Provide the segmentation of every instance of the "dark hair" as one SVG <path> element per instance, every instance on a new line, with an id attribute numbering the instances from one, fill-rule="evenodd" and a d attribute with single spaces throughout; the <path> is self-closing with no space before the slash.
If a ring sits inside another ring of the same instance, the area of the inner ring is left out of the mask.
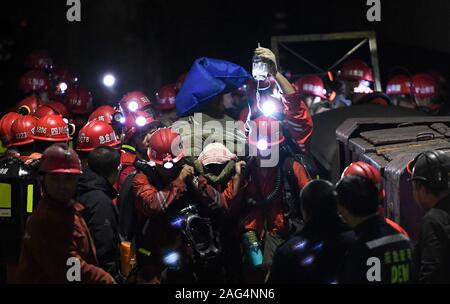
<path id="1" fill-rule="evenodd" d="M 300 198 L 301 206 L 308 214 L 311 218 L 312 221 L 331 220 L 338 220 L 337 207 L 337 202 L 333 184 L 328 181 L 322 180 L 313 180 L 304 187 L 300 193 Z"/>
<path id="2" fill-rule="evenodd" d="M 120 163 L 120 152 L 116 149 L 111 147 L 103 146 L 102 147 L 98 147 L 89 153 L 88 160 L 88 166 L 91 170 L 100 175 L 104 177 L 108 177 L 117 172 L 117 169 Z"/>
<path id="3" fill-rule="evenodd" d="M 364 177 L 351 175 L 344 177 L 337 183 L 335 188 L 339 204 L 348 210 L 351 215 L 365 217 L 373 214 L 378 211 L 379 205 L 378 189 L 371 180 Z"/>

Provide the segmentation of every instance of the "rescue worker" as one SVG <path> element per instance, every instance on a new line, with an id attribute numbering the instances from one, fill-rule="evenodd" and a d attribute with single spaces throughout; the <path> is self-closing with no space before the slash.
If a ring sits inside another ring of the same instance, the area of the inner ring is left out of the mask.
<path id="1" fill-rule="evenodd" d="M 70 88 L 67 91 L 64 102 L 70 112 L 70 115 L 73 120 L 73 122 L 77 128 L 77 132 L 81 128 L 88 122 L 88 116 L 92 113 L 94 109 L 93 104 L 93 98 L 91 92 L 84 88 L 77 86 Z M 75 138 L 77 133 L 76 131 Z"/>
<path id="2" fill-rule="evenodd" d="M 190 204 L 195 204 L 200 209 L 207 208 L 211 203 L 220 198 L 203 177 L 196 177 L 194 168 L 184 163 L 183 159 L 185 150 L 180 135 L 167 128 L 162 128 L 154 132 L 150 137 L 149 142 L 148 157 L 155 165 L 148 168 L 143 172 L 139 172 L 134 176 L 133 185 L 136 200 L 135 204 L 138 212 L 138 233 L 136 237 L 138 270 L 139 274 L 138 282 L 155 283 L 160 283 L 163 270 L 166 268 L 167 282 L 193 282 L 192 257 L 189 253 L 186 241 L 178 227 L 179 223 L 180 211 Z M 218 275 L 216 274 L 209 279 L 218 279 Z M 191 244 L 191 248 L 196 247 Z"/>
<path id="3" fill-rule="evenodd" d="M 339 268 L 344 260 L 345 254 L 349 247 L 354 241 L 354 234 L 349 227 L 342 222 L 337 213 L 337 204 L 334 189 L 334 185 L 327 181 L 321 180 L 313 180 L 304 187 L 300 194 L 301 209 L 305 223 L 303 229 L 278 248 L 275 254 L 268 283 L 273 284 L 329 284 L 336 283 Z"/>
<path id="4" fill-rule="evenodd" d="M 379 191 L 379 215 L 385 218 L 386 223 L 392 226 L 393 228 L 407 237 L 409 237 L 408 233 L 396 222 L 384 216 L 384 209 L 385 193 L 380 172 L 376 168 L 369 164 L 361 161 L 357 161 L 359 162 L 354 162 L 345 168 L 342 174 L 342 177 L 351 175 L 364 177 L 372 181 Z"/>
<path id="5" fill-rule="evenodd" d="M 345 284 L 361 284 L 378 283 L 389 284 L 410 283 L 414 282 L 413 255 L 412 244 L 408 238 L 390 226 L 379 214 L 379 191 L 371 180 L 363 177 L 350 175 L 340 179 L 335 187 L 338 200 L 338 211 L 348 225 L 355 231 L 356 241 L 350 248 L 340 271 L 338 282 Z"/>
<path id="6" fill-rule="evenodd" d="M 280 122 L 270 117 L 261 116 L 255 120 L 249 139 L 249 144 L 258 153 L 247 162 L 246 171 L 247 178 L 242 188 L 243 202 L 242 238 L 243 248 L 247 252 L 246 259 L 247 263 L 254 271 L 257 281 L 262 282 L 258 275 L 263 275 L 272 263 L 272 258 L 276 249 L 293 231 L 292 220 L 296 212 L 293 200 L 298 197 L 300 190 L 310 181 L 310 177 L 301 163 L 291 157 L 281 148 L 286 139 L 282 131 Z M 260 253 L 255 256 L 255 251 Z M 257 249 L 261 244 L 261 248 Z"/>
<path id="7" fill-rule="evenodd" d="M 412 77 L 412 85 L 416 103 L 418 108 L 422 111 L 431 115 L 440 115 L 442 110 L 442 101 L 438 99 L 438 85 L 435 81 L 433 77 L 427 74 L 417 74 Z"/>
<path id="8" fill-rule="evenodd" d="M 19 89 L 24 96 L 32 94 L 36 94 L 44 102 L 49 101 L 48 97 L 48 93 L 50 89 L 49 79 L 47 74 L 45 72 L 38 70 L 31 70 L 22 75 L 20 79 L 19 85 Z"/>
<path id="9" fill-rule="evenodd" d="M 91 113 L 88 120 L 89 122 L 93 120 L 98 120 L 103 121 L 112 126 L 117 135 L 121 133 L 122 124 L 121 126 L 120 121 L 120 120 L 123 116 L 118 110 L 113 107 L 109 105 L 104 105 L 95 109 L 95 111 Z"/>
<path id="10" fill-rule="evenodd" d="M 285 124 L 287 130 L 285 133 L 294 144 L 297 152 L 308 153 L 308 143 L 313 131 L 313 123 L 310 115 L 304 102 L 302 102 L 300 95 L 295 90 L 295 89 L 287 79 L 278 71 L 276 55 L 269 49 L 260 47 L 255 50 L 255 55 L 258 56 L 269 63 L 269 74 L 271 74 L 283 93 L 281 99 L 285 107 L 285 117 L 283 121 Z"/>
<path id="11" fill-rule="evenodd" d="M 174 122 L 178 120 L 178 117 L 176 111 L 176 107 L 175 103 L 176 97 L 176 91 L 175 84 L 169 84 L 164 86 L 157 92 L 156 97 L 156 102 L 152 106 L 156 113 L 156 119 L 161 122 L 161 125 L 165 127 L 171 127 Z"/>
<path id="12" fill-rule="evenodd" d="M 41 181 L 43 196 L 36 210 L 30 218 L 27 224 L 26 231 L 23 241 L 23 247 L 19 262 L 18 274 L 17 276 L 20 283 L 48 284 L 81 283 L 114 283 L 113 279 L 107 272 L 96 266 L 97 262 L 95 248 L 93 241 L 86 224 L 81 215 L 83 208 L 81 204 L 73 200 L 75 195 L 78 177 L 81 172 L 81 164 L 75 152 L 63 144 L 55 144 L 45 151 L 40 165 Z M 80 265 L 79 278 L 76 274 L 71 276 L 70 265 Z"/>
<path id="13" fill-rule="evenodd" d="M 414 199 L 426 213 L 422 219 L 417 250 L 418 272 L 418 279 L 420 283 L 431 283 L 446 284 L 450 283 L 450 233 L 450 202 L 449 183 L 450 159 L 448 155 L 442 151 L 429 151 L 418 155 L 408 166 L 409 169 L 412 174 L 413 192 Z"/>
<path id="14" fill-rule="evenodd" d="M 6 114 L 0 119 L 0 139 L 2 143 L 2 146 L 6 148 L 4 155 L 9 156 L 19 157 L 20 155 L 16 149 L 12 147 L 11 148 L 11 143 L 14 139 L 13 134 L 11 129 L 14 122 L 15 121 L 21 117 L 21 115 L 17 113 L 13 112 L 10 112 Z"/>
<path id="15" fill-rule="evenodd" d="M 320 113 L 329 110 L 331 106 L 327 99 L 326 95 L 326 91 L 324 87 L 324 84 L 321 78 L 315 75 L 308 75 L 300 78 L 296 81 L 295 86 L 296 87 L 301 99 L 305 102 L 308 108 L 311 115 L 319 114 Z"/>
<path id="16" fill-rule="evenodd" d="M 357 59 L 353 59 L 345 62 L 342 67 L 340 78 L 343 84 L 343 94 L 346 99 L 342 99 L 339 97 L 337 97 L 334 102 L 334 107 L 349 106 L 353 104 L 357 104 L 359 99 L 360 99 L 366 94 L 373 92 L 372 88 L 374 80 L 372 70 L 364 61 Z"/>
<path id="17" fill-rule="evenodd" d="M 148 136 L 160 126 L 160 122 L 155 120 L 148 112 L 144 111 L 129 112 L 125 117 L 125 121 L 123 125 L 122 133 L 121 162 L 122 168 L 119 174 L 119 179 L 116 187 L 120 191 L 120 186 L 128 175 L 132 172 L 136 170 L 134 163 L 138 160 L 148 160 L 147 152 L 148 144 L 147 142 Z"/>
<path id="18" fill-rule="evenodd" d="M 110 125 L 103 121 L 98 120 L 94 120 L 89 122 L 79 131 L 78 136 L 77 145 L 76 149 L 78 153 L 82 163 L 83 168 L 86 168 L 89 153 L 98 147 L 102 146 L 106 146 L 114 148 L 118 150 L 120 147 L 121 142 L 119 141 L 117 136 L 111 125 Z"/>
<path id="19" fill-rule="evenodd" d="M 206 146 L 194 163 L 194 167 L 197 173 L 204 177 L 211 186 L 218 192 L 217 195 L 223 198 L 215 201 L 209 207 L 211 210 L 211 220 L 213 225 L 219 232 L 222 248 L 223 257 L 222 262 L 225 268 L 226 283 L 236 283 L 240 282 L 242 275 L 242 262 L 240 246 L 239 223 L 239 203 L 237 202 L 240 198 L 238 194 L 244 182 L 243 173 L 245 166 L 245 161 L 239 161 L 236 155 L 232 153 L 227 147 L 220 143 L 211 143 Z M 222 205 L 216 204 L 221 202 Z"/>
<path id="20" fill-rule="evenodd" d="M 36 126 L 38 119 L 30 115 L 26 115 L 20 117 L 12 124 L 11 129 L 13 135 L 13 139 L 11 145 L 16 148 L 20 156 L 18 157 L 26 164 L 30 164 L 34 159 L 33 155 L 34 151 L 34 144 L 33 133 Z"/>
<path id="21" fill-rule="evenodd" d="M 63 119 L 60 115 L 46 115 L 38 120 L 33 134 L 33 138 L 35 142 L 35 153 L 42 154 L 48 147 L 57 142 L 66 143 L 72 138 L 70 138 L 68 125 Z"/>
<path id="22" fill-rule="evenodd" d="M 116 199 L 117 193 L 113 186 L 117 182 L 120 163 L 120 154 L 119 150 L 112 147 L 104 146 L 99 146 L 90 152 L 88 158 L 88 167 L 83 169 L 83 173 L 80 177 L 77 188 L 77 201 L 81 203 L 85 208 L 82 212 L 82 216 L 87 224 L 95 245 L 99 266 L 108 272 L 114 277 L 119 277 L 120 262 L 119 244 L 120 240 L 118 230 L 118 210 L 112 201 Z"/>
<path id="23" fill-rule="evenodd" d="M 393 105 L 413 109 L 417 107 L 414 97 L 413 89 L 412 84 L 410 77 L 403 75 L 397 75 L 392 78 L 389 81 L 386 88 L 386 94 L 391 98 Z"/>
<path id="24" fill-rule="evenodd" d="M 31 95 L 26 97 L 17 104 L 17 111 L 19 114 L 26 115 L 33 115 L 42 104 L 42 102 L 38 96 L 33 94 L 34 95 Z"/>

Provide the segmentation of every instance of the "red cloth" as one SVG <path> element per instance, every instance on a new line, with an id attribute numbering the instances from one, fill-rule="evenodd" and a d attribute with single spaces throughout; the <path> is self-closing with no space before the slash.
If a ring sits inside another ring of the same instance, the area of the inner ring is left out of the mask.
<path id="1" fill-rule="evenodd" d="M 68 207 L 44 198 L 40 201 L 35 212 L 31 215 L 27 224 L 17 273 L 18 281 L 22 283 L 43 284 L 55 284 L 70 283 L 67 279 L 67 272 L 72 265 L 67 265 L 68 259 L 72 257 L 79 258 L 81 269 L 81 283 L 113 283 L 114 281 L 110 274 L 98 267 L 94 243 L 81 213 L 84 208 L 79 202 Z"/>

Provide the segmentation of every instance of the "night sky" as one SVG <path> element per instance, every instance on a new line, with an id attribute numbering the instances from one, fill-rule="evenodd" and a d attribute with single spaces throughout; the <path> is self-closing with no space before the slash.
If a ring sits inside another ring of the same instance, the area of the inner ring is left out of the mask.
<path id="1" fill-rule="evenodd" d="M 16 86 L 20 75 L 24 72 L 23 63 L 25 56 L 34 49 L 47 49 L 55 59 L 56 64 L 69 67 L 76 72 L 82 84 L 92 90 L 98 102 L 105 102 L 100 80 L 106 70 L 115 73 L 120 80 L 116 97 L 120 98 L 124 92 L 139 89 L 152 96 L 159 87 L 169 82 L 175 82 L 178 75 L 187 70 L 196 58 L 206 56 L 230 60 L 250 69 L 252 52 L 259 42 L 264 46 L 270 47 L 270 36 L 278 35 L 324 33 L 350 31 L 373 30 L 377 32 L 382 80 L 385 84 L 389 74 L 398 67 L 408 69 L 412 74 L 430 68 L 438 69 L 450 78 L 450 1 L 442 0 L 418 1 L 394 0 L 382 0 L 382 21 L 378 23 L 368 22 L 366 18 L 367 5 L 365 0 L 325 1 L 228 1 L 223 0 L 205 1 L 81 0 L 81 22 L 69 23 L 66 19 L 66 0 L 43 0 L 39 1 L 14 1 L 13 5 L 1 10 L 0 41 L 4 47 L 0 51 L 12 55 L 8 61 L 0 61 L 0 86 L 2 101 L 5 106 L 17 102 Z M 291 44 L 292 48 L 317 64 L 324 67 L 332 64 L 358 41 L 344 43 L 326 44 Z M 295 74 L 315 72 L 286 52 L 281 52 L 281 65 Z M 354 55 L 368 60 L 368 47 Z"/>

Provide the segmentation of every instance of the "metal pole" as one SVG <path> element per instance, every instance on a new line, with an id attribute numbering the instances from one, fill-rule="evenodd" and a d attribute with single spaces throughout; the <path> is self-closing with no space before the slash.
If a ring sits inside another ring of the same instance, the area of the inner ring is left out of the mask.
<path id="1" fill-rule="evenodd" d="M 327 71 L 329 71 L 333 69 L 346 59 L 353 53 L 357 50 L 367 42 L 369 41 L 369 39 L 365 39 L 359 43 L 342 57 L 342 58 L 337 61 L 337 62 L 327 69 Z"/>
<path id="2" fill-rule="evenodd" d="M 378 51 L 376 37 L 376 33 L 372 31 L 369 41 L 369 46 L 371 54 L 371 57 L 374 75 L 375 81 L 374 87 L 375 91 L 382 92 L 382 88 L 380 78 L 380 71 L 378 57 Z"/>
<path id="3" fill-rule="evenodd" d="M 324 73 L 324 70 L 319 67 L 318 66 L 314 64 L 310 61 L 297 53 L 282 43 L 280 42 L 279 44 L 289 52 L 293 55 L 300 59 L 309 65 L 317 70 L 322 73 Z"/>

